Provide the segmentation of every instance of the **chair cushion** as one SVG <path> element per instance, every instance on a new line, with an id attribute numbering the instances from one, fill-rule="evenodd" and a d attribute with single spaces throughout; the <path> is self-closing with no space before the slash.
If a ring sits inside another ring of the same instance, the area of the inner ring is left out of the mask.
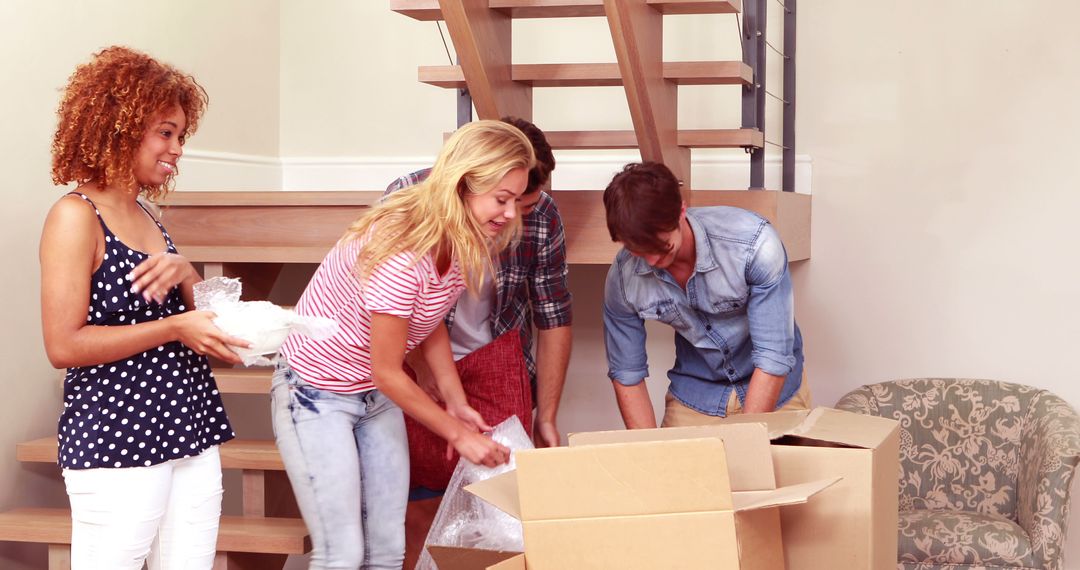
<path id="1" fill-rule="evenodd" d="M 516 414 L 530 437 L 532 432 L 532 396 L 530 382 L 521 345 L 520 332 L 514 328 L 456 362 L 456 366 L 468 402 L 492 427 Z M 407 415 L 405 419 L 410 455 L 411 486 L 440 491 L 446 489 L 459 458 L 456 450 L 449 461 L 445 456 L 447 442 Z M 406 372 L 414 375 L 410 368 Z"/>
<path id="2" fill-rule="evenodd" d="M 1029 538 L 1022 528 L 1012 521 L 999 516 L 969 512 L 913 510 L 899 512 L 898 557 L 901 568 L 939 568 L 943 565 L 955 564 L 982 567 L 1028 569 L 1037 568 L 1033 555 Z"/>

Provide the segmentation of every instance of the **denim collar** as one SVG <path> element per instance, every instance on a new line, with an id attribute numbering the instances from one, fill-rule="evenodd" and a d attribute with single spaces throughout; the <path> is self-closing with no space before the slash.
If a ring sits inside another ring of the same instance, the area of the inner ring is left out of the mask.
<path id="1" fill-rule="evenodd" d="M 697 218 L 693 209 L 688 208 L 686 214 L 687 220 L 691 227 L 695 243 L 695 273 L 700 273 L 712 270 L 718 266 L 711 247 L 705 228 Z M 667 272 L 666 270 L 660 270 L 653 267 L 640 258 L 630 254 L 635 264 L 633 269 L 636 274 L 641 275 L 652 273 Z"/>

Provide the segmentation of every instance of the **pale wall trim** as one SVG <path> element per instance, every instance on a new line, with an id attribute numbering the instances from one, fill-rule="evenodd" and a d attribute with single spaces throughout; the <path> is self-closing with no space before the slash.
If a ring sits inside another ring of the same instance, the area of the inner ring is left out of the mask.
<path id="1" fill-rule="evenodd" d="M 177 180 L 177 188 L 183 190 L 381 190 L 400 175 L 428 166 L 434 161 L 432 157 L 277 157 L 194 150 L 187 150 L 181 161 L 181 175 Z M 590 153 L 556 153 L 558 166 L 554 174 L 553 187 L 559 190 L 601 190 L 615 173 L 626 163 L 639 160 L 638 154 Z M 745 188 L 749 182 L 748 158 L 741 156 L 705 156 L 694 159 L 692 164 L 695 189 L 724 190 Z M 811 158 L 807 155 L 798 155 L 796 161 L 796 191 L 811 194 Z M 781 177 L 779 157 L 766 157 L 766 188 L 779 190 Z"/>

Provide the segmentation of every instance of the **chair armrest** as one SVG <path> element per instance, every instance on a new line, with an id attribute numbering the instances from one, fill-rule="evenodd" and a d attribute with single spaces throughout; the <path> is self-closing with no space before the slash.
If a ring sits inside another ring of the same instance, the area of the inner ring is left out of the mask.
<path id="1" fill-rule="evenodd" d="M 1017 486 L 1017 509 L 1018 523 L 1029 535 L 1035 557 L 1048 569 L 1061 569 L 1061 564 L 1069 512 L 1070 490 L 1077 467 L 1080 463 L 1080 417 L 1072 407 L 1062 399 L 1046 391 L 1042 391 L 1033 397 L 1028 407 L 1022 434 L 1021 454 Z"/>

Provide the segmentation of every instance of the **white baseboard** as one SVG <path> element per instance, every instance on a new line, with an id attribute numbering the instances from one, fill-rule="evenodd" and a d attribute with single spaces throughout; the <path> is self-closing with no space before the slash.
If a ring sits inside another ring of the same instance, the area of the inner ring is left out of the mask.
<path id="1" fill-rule="evenodd" d="M 180 172 L 176 179 L 176 189 L 187 191 L 238 190 L 282 190 L 282 162 L 278 157 L 251 155 L 192 149 L 186 149 L 179 162 Z"/>
<path id="2" fill-rule="evenodd" d="M 401 175 L 429 166 L 435 157 L 276 157 L 193 150 L 186 152 L 180 164 L 182 176 L 177 178 L 177 189 L 192 191 L 219 190 L 288 190 L 292 191 L 381 190 Z M 555 190 L 602 190 L 614 175 L 627 163 L 640 160 L 636 153 L 574 153 L 556 153 L 557 167 L 552 178 Z M 693 186 L 697 189 L 721 190 L 746 188 L 749 184 L 748 156 L 701 156 L 692 161 Z M 795 168 L 796 192 L 811 194 L 811 158 L 807 155 L 797 155 Z M 779 189 L 781 185 L 781 163 L 779 157 L 766 157 L 766 188 Z"/>

